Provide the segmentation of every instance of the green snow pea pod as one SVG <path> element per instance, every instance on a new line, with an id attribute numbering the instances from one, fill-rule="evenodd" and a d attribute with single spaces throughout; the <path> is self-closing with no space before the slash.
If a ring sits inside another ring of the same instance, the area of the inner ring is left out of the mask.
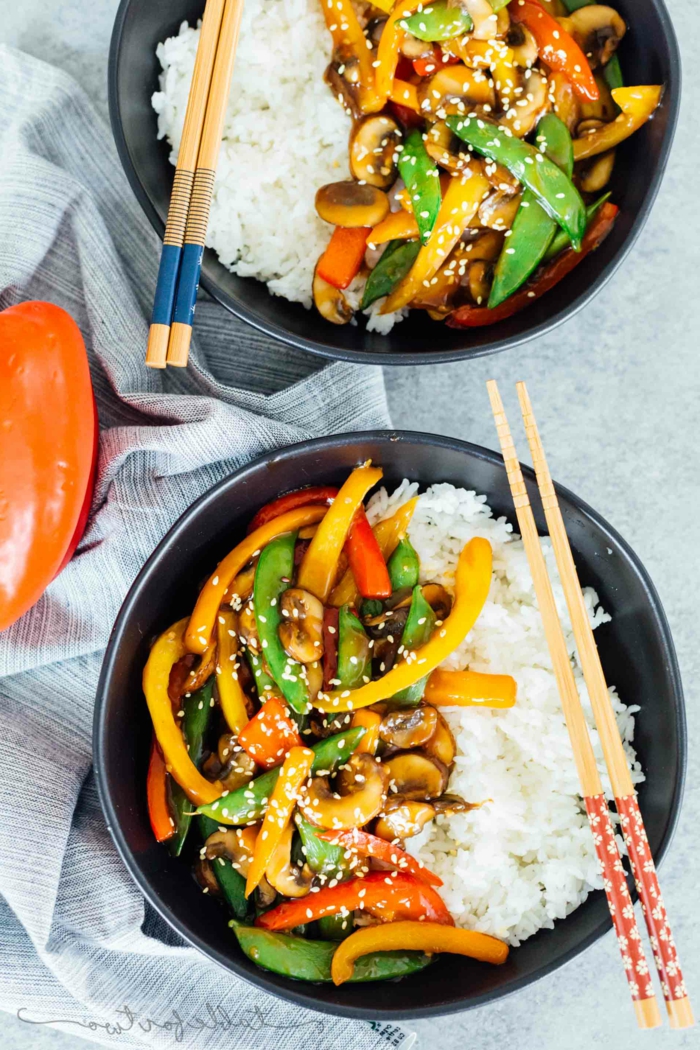
<path id="1" fill-rule="evenodd" d="M 427 243 L 436 221 L 441 204 L 441 191 L 438 167 L 426 151 L 421 132 L 414 128 L 405 138 L 398 162 L 399 171 L 409 193 L 411 204 L 423 244 Z"/>
<path id="2" fill-rule="evenodd" d="M 531 190 L 525 189 L 510 232 L 496 264 L 487 307 L 494 309 L 520 287 L 541 262 L 557 230 L 557 223 L 539 204 L 535 195 Z M 535 140 L 539 150 L 559 167 L 567 177 L 571 178 L 574 163 L 572 139 L 566 125 L 556 115 L 549 113 L 538 122 Z"/>
<path id="3" fill-rule="evenodd" d="M 414 588 L 408 616 L 403 632 L 401 641 L 404 651 L 414 651 L 427 643 L 430 638 L 435 626 L 436 617 L 432 608 L 423 595 L 421 587 L 418 585 Z M 427 676 L 393 696 L 390 702 L 392 706 L 414 706 L 418 704 L 424 693 Z"/>
<path id="4" fill-rule="evenodd" d="M 345 848 L 319 838 L 317 832 L 321 831 L 305 819 L 301 814 L 297 813 L 295 820 L 301 839 L 304 851 L 304 857 L 312 871 L 316 874 L 322 874 L 332 878 L 342 878 L 349 870 L 349 862 L 345 855 Z"/>
<path id="5" fill-rule="evenodd" d="M 279 638 L 278 629 L 282 620 L 279 602 L 280 596 L 289 587 L 294 571 L 294 550 L 297 534 L 293 532 L 276 537 L 261 552 L 255 574 L 253 593 L 253 605 L 258 633 L 265 660 L 275 682 L 292 709 L 302 715 L 309 707 L 309 694 L 303 666 L 288 656 Z"/>
<path id="6" fill-rule="evenodd" d="M 551 242 L 544 256 L 543 261 L 546 262 L 552 259 L 562 251 L 570 246 L 570 240 L 563 230 L 558 230 L 555 236 Z M 601 207 L 610 197 L 610 192 L 607 192 L 586 208 L 587 224 L 591 224 L 590 223 Z"/>
<path id="7" fill-rule="evenodd" d="M 450 7 L 446 0 L 434 0 L 423 7 L 421 11 L 414 13 L 399 22 L 399 26 L 420 40 L 430 42 L 439 42 L 446 41 L 465 34 L 472 29 L 473 23 L 469 13 L 460 5 Z"/>
<path id="8" fill-rule="evenodd" d="M 212 713 L 212 697 L 215 679 L 213 674 L 202 687 L 188 697 L 184 697 L 182 703 L 184 714 L 180 722 L 190 758 L 197 768 L 201 767 L 204 737 L 209 726 Z M 170 792 L 171 810 L 176 829 L 174 834 L 166 843 L 168 850 L 172 856 L 180 856 L 191 824 L 193 806 L 184 791 L 171 776 L 170 781 Z"/>
<path id="9" fill-rule="evenodd" d="M 420 241 L 415 240 L 396 240 L 389 242 L 379 261 L 368 277 L 363 294 L 360 309 L 364 310 L 378 299 L 389 294 L 393 289 L 406 275 L 412 266 L 420 249 Z"/>
<path id="10" fill-rule="evenodd" d="M 352 689 L 361 685 L 371 677 L 371 653 L 368 637 L 361 623 L 348 606 L 342 606 L 339 612 L 338 641 L 338 656 L 336 678 L 341 689 Z"/>
<path id="11" fill-rule="evenodd" d="M 586 225 L 585 205 L 578 191 L 571 181 L 554 162 L 530 144 L 514 136 L 508 129 L 477 117 L 448 116 L 445 123 L 459 137 L 478 152 L 503 165 L 527 188 L 532 191 L 541 206 L 568 234 L 575 250 L 579 252 Z"/>
<path id="12" fill-rule="evenodd" d="M 270 796 L 279 776 L 280 767 L 268 771 L 247 784 L 222 796 L 214 802 L 200 807 L 197 812 L 205 815 L 222 824 L 233 825 L 242 825 L 255 822 L 263 817 Z M 332 772 L 349 758 L 365 732 L 363 727 L 359 726 L 325 739 L 312 746 L 315 756 L 312 766 L 312 773 L 319 774 Z"/>
<path id="13" fill-rule="evenodd" d="M 247 926 L 232 919 L 229 924 L 233 930 L 244 954 L 262 968 L 284 976 L 314 982 L 331 982 L 331 963 L 337 944 L 331 941 L 314 941 L 288 934 L 272 932 L 258 927 Z M 416 951 L 374 952 L 356 960 L 353 976 L 349 980 L 356 983 L 401 977 L 422 969 L 430 964 L 432 957 Z"/>
<path id="14" fill-rule="evenodd" d="M 406 536 L 399 543 L 390 558 L 387 565 L 393 592 L 404 587 L 414 588 L 419 580 L 420 563 L 417 553 Z"/>

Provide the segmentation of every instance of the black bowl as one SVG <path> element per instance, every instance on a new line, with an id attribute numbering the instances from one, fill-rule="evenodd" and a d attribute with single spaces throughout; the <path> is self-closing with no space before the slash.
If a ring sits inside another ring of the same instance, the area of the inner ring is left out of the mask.
<path id="1" fill-rule="evenodd" d="M 665 84 L 664 98 L 653 120 L 620 147 L 610 188 L 621 213 L 614 228 L 600 249 L 584 260 L 570 276 L 526 310 L 493 327 L 459 331 L 431 321 L 423 311 L 415 311 L 409 323 L 398 324 L 387 337 L 366 332 L 364 325 L 338 327 L 324 321 L 316 312 L 269 294 L 264 283 L 230 274 L 211 250 L 205 251 L 201 283 L 212 296 L 238 316 L 269 335 L 305 350 L 328 357 L 377 364 L 425 364 L 485 355 L 511 347 L 546 333 L 580 310 L 608 280 L 632 246 L 649 214 L 665 169 L 676 123 L 680 93 L 680 60 L 674 31 L 662 0 L 615 0 L 615 5 L 630 25 L 619 54 L 626 83 Z M 140 203 L 157 232 L 163 234 L 174 170 L 168 161 L 168 146 L 156 141 L 156 118 L 149 101 L 158 84 L 159 65 L 154 54 L 157 43 L 176 33 L 183 19 L 193 24 L 202 15 L 204 0 L 122 0 L 116 19 L 110 51 L 109 96 L 112 127 L 123 166 Z"/>
<path id="2" fill-rule="evenodd" d="M 592 944 L 611 927 L 604 895 L 599 891 L 551 931 L 541 931 L 512 952 L 504 967 L 490 967 L 459 957 L 440 957 L 427 971 L 394 983 L 333 986 L 300 983 L 262 971 L 240 953 L 222 908 L 196 888 L 186 862 L 172 859 L 153 839 L 147 816 L 145 782 L 151 731 L 140 679 L 152 638 L 192 608 L 198 584 L 243 534 L 254 511 L 281 492 L 303 484 L 339 484 L 353 466 L 369 458 L 383 466 L 386 484 L 391 487 L 406 477 L 426 485 L 440 480 L 486 493 L 495 515 L 514 515 L 501 456 L 458 440 L 406 432 L 379 431 L 318 439 L 268 454 L 220 482 L 186 512 L 153 553 L 128 594 L 111 635 L 98 688 L 94 727 L 94 758 L 103 810 L 120 854 L 147 899 L 185 939 L 232 972 L 273 993 L 312 1008 L 362 1018 L 392 1018 L 438 1014 L 470 1008 L 501 997 L 548 974 Z M 596 636 L 608 680 L 617 684 L 622 699 L 642 705 L 634 741 L 647 776 L 638 793 L 653 854 L 658 862 L 668 845 L 680 804 L 686 756 L 685 720 L 681 685 L 671 635 L 657 594 L 641 563 L 623 539 L 590 508 L 564 488 L 557 487 L 564 517 L 583 584 L 594 586 L 613 621 L 597 629 Z M 533 472 L 523 467 L 536 506 Z M 538 527 L 545 532 L 538 510 Z"/>

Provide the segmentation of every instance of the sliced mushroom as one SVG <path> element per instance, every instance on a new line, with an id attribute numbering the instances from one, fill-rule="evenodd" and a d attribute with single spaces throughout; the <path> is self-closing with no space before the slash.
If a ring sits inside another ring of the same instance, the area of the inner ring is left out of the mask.
<path id="1" fill-rule="evenodd" d="M 506 43 L 513 53 L 513 61 L 521 68 L 531 68 L 538 59 L 538 46 L 533 34 L 523 25 L 519 23 L 511 23 L 506 39 Z"/>
<path id="2" fill-rule="evenodd" d="M 467 274 L 468 284 L 471 297 L 477 305 L 481 305 L 487 301 L 489 296 L 492 282 L 493 269 L 492 264 L 482 260 L 478 260 L 470 263 Z"/>
<path id="3" fill-rule="evenodd" d="M 357 119 L 363 116 L 359 101 L 360 71 L 359 61 L 350 48 L 340 46 L 334 50 L 331 61 L 324 74 L 324 79 L 347 113 Z"/>
<path id="4" fill-rule="evenodd" d="M 316 192 L 315 205 L 320 217 L 331 224 L 350 228 L 375 226 L 385 218 L 389 211 L 389 202 L 386 194 L 375 186 L 363 185 L 349 180 L 324 185 Z"/>
<path id="5" fill-rule="evenodd" d="M 498 34 L 498 17 L 494 12 L 488 0 L 464 0 L 464 6 L 472 18 L 473 24 L 472 37 L 476 40 L 489 40 Z"/>
<path id="6" fill-rule="evenodd" d="M 267 908 L 273 904 L 277 896 L 277 892 L 271 885 L 264 875 L 255 890 L 257 902 L 261 908 Z"/>
<path id="7" fill-rule="evenodd" d="M 285 650 L 290 657 L 301 663 L 308 664 L 318 660 L 323 654 L 323 623 L 324 609 L 323 604 L 316 596 L 301 588 L 295 587 L 284 590 L 279 601 L 279 609 L 283 619 L 279 627 L 279 637 Z"/>
<path id="8" fill-rule="evenodd" d="M 379 727 L 379 736 L 387 745 L 401 750 L 419 747 L 429 741 L 436 731 L 438 720 L 438 712 L 433 706 L 425 705 L 410 709 L 398 709 L 385 715 Z"/>
<path id="9" fill-rule="evenodd" d="M 255 574 L 257 563 L 257 558 L 248 564 L 234 579 L 229 586 L 224 596 L 223 603 L 228 604 L 235 610 L 240 609 L 242 604 L 249 599 L 252 594 Z"/>
<path id="10" fill-rule="evenodd" d="M 518 179 L 502 165 L 495 162 L 490 161 L 484 165 L 484 173 L 492 187 L 501 193 L 505 196 L 513 196 L 521 191 L 521 185 Z"/>
<path id="11" fill-rule="evenodd" d="M 480 106 L 495 106 L 495 99 L 493 85 L 490 77 L 480 70 L 473 70 L 463 65 L 450 65 L 441 69 L 431 77 L 422 81 L 418 87 L 418 98 L 421 113 L 426 116 L 433 115 L 442 120 L 449 114 L 465 114 Z"/>
<path id="12" fill-rule="evenodd" d="M 521 194 L 506 193 L 500 190 L 495 190 L 480 205 L 478 213 L 479 224 L 498 231 L 510 230 L 520 205 Z"/>
<path id="13" fill-rule="evenodd" d="M 434 55 L 432 44 L 429 42 L 420 40 L 407 31 L 404 31 L 400 45 L 400 51 L 402 55 L 412 61 L 423 58 L 428 58 Z"/>
<path id="14" fill-rule="evenodd" d="M 399 797 L 395 797 L 387 800 L 384 810 L 375 824 L 374 833 L 385 840 L 405 839 L 420 833 L 428 822 L 434 818 L 435 812 L 433 805 L 426 802 L 409 800 Z"/>
<path id="15" fill-rule="evenodd" d="M 323 668 L 320 661 L 315 661 L 305 665 L 302 671 L 302 676 L 306 681 L 308 689 L 310 702 L 313 704 L 322 688 L 323 682 Z"/>
<path id="16" fill-rule="evenodd" d="M 606 186 L 611 177 L 615 161 L 615 150 L 611 150 L 593 157 L 582 164 L 578 174 L 580 190 L 586 193 L 597 193 Z"/>
<path id="17" fill-rule="evenodd" d="M 310 891 L 313 878 L 313 873 L 307 863 L 300 867 L 292 862 L 291 857 L 292 840 L 295 828 L 290 823 L 285 830 L 278 844 L 266 869 L 266 877 L 272 887 L 285 897 L 292 898 L 300 898 L 306 896 Z"/>
<path id="18" fill-rule="evenodd" d="M 597 118 L 588 118 L 579 122 L 576 131 L 576 137 L 582 137 L 590 133 L 594 132 L 603 127 L 605 122 Z"/>
<path id="19" fill-rule="evenodd" d="M 190 671 L 184 683 L 183 692 L 187 694 L 195 692 L 202 687 L 215 671 L 216 666 L 217 648 L 216 644 L 210 644 L 207 648 L 199 661 L 197 666 Z"/>
<path id="20" fill-rule="evenodd" d="M 500 122 L 509 128 L 515 136 L 522 138 L 529 134 L 534 128 L 539 120 L 551 107 L 552 103 L 549 95 L 547 79 L 541 72 L 533 69 L 527 69 L 521 72 L 520 83 L 514 92 L 515 97 L 506 113 L 500 118 Z"/>
<path id="21" fill-rule="evenodd" d="M 342 291 L 325 281 L 315 272 L 312 285 L 314 303 L 321 316 L 332 323 L 339 325 L 347 324 L 353 316 L 353 311 Z"/>
<path id="22" fill-rule="evenodd" d="M 579 8 L 567 17 L 559 20 L 562 26 L 576 41 L 584 52 L 592 68 L 605 65 L 614 54 L 626 31 L 626 24 L 616 10 L 606 5 L 596 3 Z"/>
<path id="23" fill-rule="evenodd" d="M 436 727 L 433 736 L 424 744 L 424 749 L 428 754 L 437 759 L 445 766 L 449 768 L 454 761 L 456 750 L 456 742 L 447 722 L 437 710 Z"/>
<path id="24" fill-rule="evenodd" d="M 336 779 L 336 791 L 331 790 L 328 776 L 315 776 L 306 788 L 299 802 L 299 807 L 306 818 L 315 825 L 330 829 L 348 829 L 364 825 L 378 815 L 385 803 L 388 777 L 383 767 L 370 754 L 352 754 L 346 765 L 339 773 Z"/>
<path id="25" fill-rule="evenodd" d="M 243 877 L 247 877 L 259 828 L 256 824 L 242 828 L 228 828 L 224 831 L 219 830 L 213 833 L 206 839 L 201 856 L 207 860 L 214 861 L 218 858 L 225 857 L 230 861 L 235 870 L 239 872 Z"/>
<path id="26" fill-rule="evenodd" d="M 407 799 L 424 800 L 439 797 L 446 789 L 448 778 L 448 771 L 440 760 L 422 751 L 405 751 L 397 754 L 386 760 L 383 765 L 389 777 L 391 791 Z"/>
<path id="27" fill-rule="evenodd" d="M 555 72 L 550 75 L 549 86 L 549 92 L 555 114 L 562 120 L 572 135 L 580 119 L 580 105 L 570 80 L 560 72 Z"/>
<path id="28" fill-rule="evenodd" d="M 446 619 L 450 612 L 452 607 L 452 599 L 446 590 L 441 584 L 429 583 L 422 586 L 422 592 L 423 596 L 436 614 L 437 619 L 442 620 Z M 473 254 L 469 253 L 473 257 Z"/>
<path id="29" fill-rule="evenodd" d="M 397 174 L 396 147 L 401 143 L 402 135 L 398 125 L 391 117 L 383 115 L 370 115 L 355 126 L 351 135 L 350 154 L 350 168 L 355 178 L 375 187 L 386 190 L 395 182 Z"/>
<path id="30" fill-rule="evenodd" d="M 468 248 L 466 244 L 459 242 L 452 251 L 443 265 L 427 286 L 423 285 L 412 302 L 412 306 L 428 310 L 430 316 L 436 315 L 441 320 L 455 308 L 463 302 L 466 297 L 463 286 L 469 261 Z M 424 598 L 427 592 L 438 585 L 430 584 L 422 587 Z M 437 618 L 445 619 L 440 611 Z"/>
<path id="31" fill-rule="evenodd" d="M 220 737 L 216 754 L 210 754 L 202 765 L 202 772 L 208 779 L 219 780 L 227 791 L 232 791 L 247 784 L 256 775 L 257 769 L 255 761 L 238 745 L 236 736 L 227 733 Z"/>
<path id="32" fill-rule="evenodd" d="M 459 796 L 450 794 L 445 794 L 441 798 L 433 800 L 432 804 L 437 815 L 451 816 L 457 813 L 462 813 L 471 811 L 482 806 L 484 802 L 474 803 L 470 803 Z"/>
<path id="33" fill-rule="evenodd" d="M 194 866 L 194 875 L 197 882 L 205 892 L 217 897 L 220 896 L 220 888 L 213 871 L 210 863 L 200 858 Z"/>

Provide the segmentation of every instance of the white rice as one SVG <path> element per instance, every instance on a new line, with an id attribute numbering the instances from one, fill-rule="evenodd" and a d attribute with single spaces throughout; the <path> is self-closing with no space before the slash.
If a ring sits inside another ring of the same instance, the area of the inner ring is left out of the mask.
<path id="1" fill-rule="evenodd" d="M 331 38 L 324 21 L 319 0 L 245 0 L 232 89 L 226 117 L 206 243 L 233 273 L 266 281 L 271 292 L 310 307 L 313 270 L 328 243 L 331 229 L 316 213 L 314 200 L 317 189 L 327 183 L 349 178 L 348 148 L 351 120 L 322 77 L 331 55 Z M 153 95 L 152 104 L 158 116 L 158 137 L 169 141 L 171 163 L 176 164 L 200 30 L 183 23 L 178 34 L 159 44 L 156 52 L 162 68 L 159 91 Z M 395 316 L 377 318 L 375 305 L 368 323 L 370 330 L 389 331 Z"/>
<path id="2" fill-rule="evenodd" d="M 435 581 L 451 588 L 458 556 L 464 544 L 474 536 L 486 537 L 493 546 L 493 580 L 488 600 L 476 624 L 461 647 L 445 661 L 444 667 L 513 675 L 517 682 L 517 701 L 512 709 L 442 708 L 457 742 L 457 757 L 447 790 L 473 802 L 490 801 L 469 813 L 437 818 L 420 835 L 406 841 L 408 850 L 445 881 L 440 892 L 458 925 L 495 935 L 515 945 L 575 910 L 602 881 L 580 793 L 570 744 L 523 545 L 505 518 L 494 519 L 483 495 L 439 483 L 420 496 L 408 533 L 420 557 L 422 582 Z M 565 626 L 567 643 L 604 785 L 612 797 L 581 671 L 576 659 L 573 638 L 549 540 L 542 541 L 559 613 Z M 634 715 L 640 707 L 623 704 L 612 687 L 610 693 L 636 784 L 645 779 L 633 749 Z M 370 502 L 367 513 L 372 523 L 389 515 L 419 488 L 405 480 L 390 497 L 382 490 Z M 596 627 L 611 619 L 599 606 L 596 592 L 589 588 L 585 593 L 592 625 Z"/>

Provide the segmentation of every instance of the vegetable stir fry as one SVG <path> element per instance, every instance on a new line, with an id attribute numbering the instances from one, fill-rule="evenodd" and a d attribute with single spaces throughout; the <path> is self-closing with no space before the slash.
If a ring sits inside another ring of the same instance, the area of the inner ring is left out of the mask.
<path id="1" fill-rule="evenodd" d="M 148 809 L 154 836 L 175 856 L 193 857 L 195 878 L 230 911 L 230 925 L 243 952 L 259 966 L 300 980 L 345 982 L 387 979 L 407 975 L 428 965 L 434 953 L 453 952 L 493 963 L 505 962 L 508 947 L 494 937 L 457 928 L 439 892 L 443 881 L 406 852 L 405 843 L 430 823 L 483 804 L 447 792 L 457 746 L 440 708 L 446 705 L 508 707 L 516 702 L 515 682 L 510 676 L 446 670 L 438 666 L 464 639 L 479 616 L 491 586 L 491 547 L 486 539 L 473 538 L 460 553 L 451 590 L 425 578 L 408 534 L 416 496 L 372 527 L 363 501 L 383 473 L 369 462 L 354 469 L 340 488 L 311 487 L 288 493 L 257 511 L 246 536 L 221 562 L 202 588 L 191 616 L 177 621 L 154 642 L 143 675 L 143 688 L 154 728 L 147 782 Z"/>
<path id="2" fill-rule="evenodd" d="M 456 328 L 493 324 L 521 310 L 549 290 L 604 240 L 619 211 L 608 199 L 616 148 L 653 115 L 663 93 L 660 86 L 624 87 L 617 51 L 627 24 L 611 6 L 579 0 L 401 0 L 320 0 L 334 47 L 325 80 L 354 121 L 349 144 L 352 179 L 326 185 L 316 191 L 316 212 L 335 228 L 314 272 L 313 298 L 320 315 L 335 324 L 347 324 L 357 309 L 389 314 L 415 307 Z"/>

